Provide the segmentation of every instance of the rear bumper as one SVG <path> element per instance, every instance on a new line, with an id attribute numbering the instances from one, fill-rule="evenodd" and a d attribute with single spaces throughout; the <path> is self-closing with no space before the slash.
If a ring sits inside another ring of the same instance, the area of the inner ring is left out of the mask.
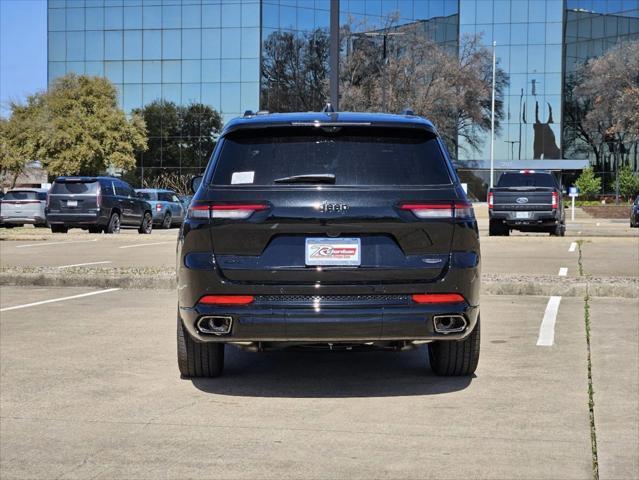
<path id="1" fill-rule="evenodd" d="M 53 225 L 64 225 L 68 227 L 80 227 L 85 226 L 106 225 L 108 220 L 106 216 L 101 216 L 99 212 L 92 212 L 84 213 L 75 212 L 71 213 L 48 213 L 47 218 L 48 222 Z"/>
<path id="2" fill-rule="evenodd" d="M 194 339 L 201 342 L 352 342 L 438 340 L 456 340 L 463 339 L 472 332 L 476 324 L 480 306 L 474 307 L 464 304 L 456 304 L 388 306 L 383 305 L 360 307 L 344 304 L 340 305 L 286 308 L 282 306 L 218 306 L 198 305 L 193 308 L 179 308 L 180 316 L 186 328 Z M 232 318 L 232 326 L 229 334 L 219 335 L 201 333 L 197 327 L 197 322 L 203 316 L 224 316 Z M 438 333 L 434 330 L 433 316 L 462 314 L 468 323 L 464 332 L 444 334 Z"/>
<path id="3" fill-rule="evenodd" d="M 522 213 L 515 211 L 490 211 L 489 216 L 490 220 L 502 221 L 506 225 L 514 227 L 521 226 L 553 226 L 561 223 L 561 219 L 556 210 L 551 210 L 549 211 L 532 211 L 528 212 L 528 218 L 517 218 L 517 213 Z"/>
<path id="4" fill-rule="evenodd" d="M 42 224 L 46 223 L 46 218 L 40 216 L 26 217 L 6 217 L 2 216 L 4 217 L 0 217 L 0 224 L 18 224 L 16 225 L 25 224 Z"/>

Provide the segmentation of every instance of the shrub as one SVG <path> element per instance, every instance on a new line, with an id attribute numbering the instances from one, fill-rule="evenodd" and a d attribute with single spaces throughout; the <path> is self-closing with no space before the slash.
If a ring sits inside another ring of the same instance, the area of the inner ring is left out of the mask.
<path id="1" fill-rule="evenodd" d="M 594 172 L 592 167 L 588 167 L 583 170 L 581 174 L 576 181 L 575 184 L 578 187 L 580 196 L 586 199 L 592 199 L 596 194 L 600 193 L 601 189 L 601 178 L 595 176 Z"/>

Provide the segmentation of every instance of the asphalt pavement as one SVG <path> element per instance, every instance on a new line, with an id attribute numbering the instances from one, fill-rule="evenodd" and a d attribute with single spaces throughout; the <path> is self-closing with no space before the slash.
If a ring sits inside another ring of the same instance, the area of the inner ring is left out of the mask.
<path id="1" fill-rule="evenodd" d="M 425 346 L 405 352 L 359 351 L 285 351 L 254 353 L 227 348 L 225 376 L 215 380 L 180 380 L 175 360 L 175 291 L 167 290 L 78 287 L 0 286 L 0 478 L 386 478 L 592 479 L 595 460 L 601 479 L 639 478 L 639 295 L 616 299 L 596 296 L 482 295 L 482 352 L 478 370 L 473 378 L 440 378 L 430 373 Z M 639 235 L 619 223 L 588 222 L 592 234 L 559 238 L 530 234 L 487 238 L 484 220 L 480 220 L 483 274 L 495 280 L 525 276 L 558 283 L 596 278 L 601 283 L 639 278 Z M 75 231 L 66 235 L 53 235 L 44 229 L 0 232 L 0 267 L 58 270 L 125 268 L 151 271 L 174 268 L 177 230 L 155 230 L 150 236 L 128 231 L 112 236 Z M 591 437 L 597 442 L 594 456 Z"/>

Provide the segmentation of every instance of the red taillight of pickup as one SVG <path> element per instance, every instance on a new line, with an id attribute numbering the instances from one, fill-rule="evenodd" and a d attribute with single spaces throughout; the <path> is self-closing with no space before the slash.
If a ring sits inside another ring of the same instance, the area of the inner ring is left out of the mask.
<path id="1" fill-rule="evenodd" d="M 255 212 L 268 209 L 267 203 L 253 203 L 251 204 L 199 204 L 190 206 L 188 212 L 188 217 L 196 219 L 223 219 L 240 220 L 249 218 Z"/>
<path id="2" fill-rule="evenodd" d="M 493 192 L 489 192 L 488 194 L 487 201 L 489 210 L 490 209 L 492 209 L 494 205 L 494 196 Z"/>
<path id="3" fill-rule="evenodd" d="M 558 207 L 559 200 L 559 196 L 557 192 L 552 192 L 552 209 L 557 209 Z"/>

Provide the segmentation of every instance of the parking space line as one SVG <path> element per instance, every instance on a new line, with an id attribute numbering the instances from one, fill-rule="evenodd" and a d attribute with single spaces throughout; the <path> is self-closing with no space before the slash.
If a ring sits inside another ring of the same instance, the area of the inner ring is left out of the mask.
<path id="1" fill-rule="evenodd" d="M 123 249 L 140 247 L 156 245 L 167 244 L 175 243 L 175 241 L 167 241 L 163 242 L 159 242 L 140 244 L 121 246 L 117 248 Z"/>
<path id="2" fill-rule="evenodd" d="M 574 252 L 576 250 L 577 244 L 576 242 L 572 242 L 568 250 L 570 252 Z"/>
<path id="3" fill-rule="evenodd" d="M 16 246 L 16 248 L 24 248 L 41 246 L 58 245 L 62 245 L 80 243 L 84 243 L 95 242 L 99 240 L 96 238 L 94 239 L 88 240 L 72 241 L 50 242 L 42 242 L 33 244 L 21 245 Z"/>
<path id="4" fill-rule="evenodd" d="M 568 269 L 566 268 L 568 267 L 560 267 L 558 274 L 560 276 L 567 276 Z"/>
<path id="5" fill-rule="evenodd" d="M 539 346 L 551 346 L 554 344 L 555 328 L 556 319 L 558 312 L 560 302 L 562 297 L 558 296 L 551 296 L 548 302 L 540 328 L 538 339 L 536 345 Z"/>
<path id="6" fill-rule="evenodd" d="M 56 268 L 61 269 L 74 267 L 83 266 L 104 264 L 106 264 L 113 263 L 111 262 L 113 261 L 100 261 L 96 262 L 91 262 L 74 264 L 59 266 Z"/>
<path id="7" fill-rule="evenodd" d="M 112 288 L 110 289 L 102 290 L 75 295 L 71 296 L 52 299 L 20 305 L 9 307 L 1 308 L 0 311 L 1 312 L 31 307 L 45 304 L 59 302 L 79 298 L 101 294 L 107 293 L 120 290 L 120 288 Z"/>

